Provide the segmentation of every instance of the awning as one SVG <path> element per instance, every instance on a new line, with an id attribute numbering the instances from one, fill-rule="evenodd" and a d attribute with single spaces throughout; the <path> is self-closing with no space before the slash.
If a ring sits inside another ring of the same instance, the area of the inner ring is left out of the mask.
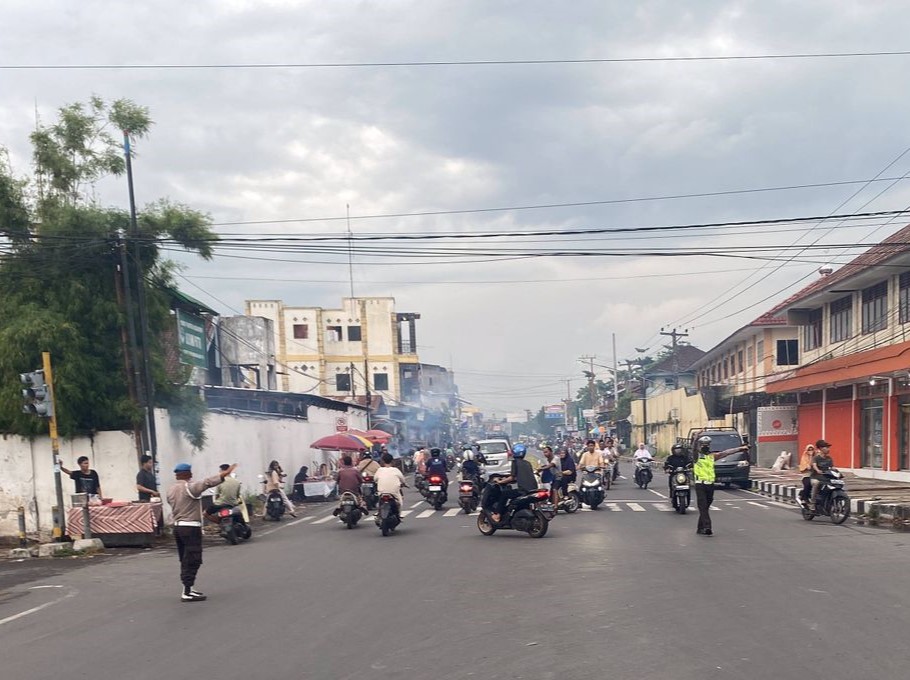
<path id="1" fill-rule="evenodd" d="M 793 372 L 776 380 L 769 379 L 766 385 L 766 391 L 772 394 L 786 392 L 793 392 L 819 388 L 837 383 L 849 383 L 867 379 L 876 375 L 884 376 L 899 371 L 907 371 L 910 367 L 910 342 L 904 342 L 808 364 L 797 369 Z"/>

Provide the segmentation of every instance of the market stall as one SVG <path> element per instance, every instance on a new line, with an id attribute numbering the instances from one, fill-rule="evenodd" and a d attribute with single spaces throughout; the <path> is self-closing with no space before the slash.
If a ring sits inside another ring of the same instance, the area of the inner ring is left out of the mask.
<path id="1" fill-rule="evenodd" d="M 100 505 L 90 505 L 88 508 L 92 538 L 100 538 L 106 547 L 151 545 L 163 524 L 162 504 L 158 502 L 117 502 Z M 82 506 L 75 506 L 68 511 L 66 521 L 66 533 L 73 539 L 82 538 L 84 526 Z"/>

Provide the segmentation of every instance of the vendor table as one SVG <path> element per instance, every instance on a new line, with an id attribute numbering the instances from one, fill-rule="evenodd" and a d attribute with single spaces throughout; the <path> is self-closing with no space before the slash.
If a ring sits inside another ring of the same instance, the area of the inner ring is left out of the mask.
<path id="1" fill-rule="evenodd" d="M 163 522 L 162 503 L 134 503 L 122 506 L 99 505 L 89 506 L 90 526 L 93 538 L 100 538 L 106 547 L 151 545 Z M 83 507 L 73 507 L 67 512 L 66 533 L 73 538 L 81 538 L 83 530 Z"/>
<path id="2" fill-rule="evenodd" d="M 330 481 L 307 481 L 303 483 L 305 495 L 308 501 L 329 500 L 335 491 L 335 480 Z"/>

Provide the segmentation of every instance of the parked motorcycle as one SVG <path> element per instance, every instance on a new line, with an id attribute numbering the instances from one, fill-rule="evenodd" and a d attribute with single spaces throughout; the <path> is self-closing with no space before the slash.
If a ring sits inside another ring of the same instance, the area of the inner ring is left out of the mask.
<path id="1" fill-rule="evenodd" d="M 337 514 L 340 521 L 345 525 L 347 529 L 353 529 L 363 516 L 363 511 L 355 494 L 346 490 L 341 496 Z"/>
<path id="2" fill-rule="evenodd" d="M 376 488 L 374 478 L 369 475 L 363 475 L 363 482 L 361 485 L 361 494 L 367 509 L 371 511 L 375 509 L 377 501 L 376 496 Z"/>
<path id="3" fill-rule="evenodd" d="M 652 461 L 649 459 L 642 458 L 635 461 L 635 468 L 634 479 L 639 488 L 646 489 L 653 479 L 653 472 L 651 466 Z"/>
<path id="4" fill-rule="evenodd" d="M 401 522 L 400 509 L 396 500 L 391 494 L 380 494 L 378 509 L 375 519 L 376 524 L 380 529 L 383 536 L 389 536 Z"/>
<path id="5" fill-rule="evenodd" d="M 592 466 L 586 466 L 581 480 L 580 489 L 580 496 L 582 503 L 589 505 L 593 511 L 604 501 L 605 495 L 603 477 L 599 468 Z"/>
<path id="6" fill-rule="evenodd" d="M 464 479 L 459 482 L 459 506 L 463 509 L 465 514 L 469 514 L 477 510 L 479 503 L 480 494 L 478 485 L 473 478 Z"/>
<path id="7" fill-rule="evenodd" d="M 445 479 L 441 476 L 431 474 L 427 480 L 425 500 L 437 510 L 440 510 L 447 500 L 447 489 Z"/>
<path id="8" fill-rule="evenodd" d="M 671 502 L 675 510 L 680 514 L 685 514 L 691 502 L 691 487 L 690 468 L 682 467 L 677 467 L 670 471 L 670 488 Z"/>
<path id="9" fill-rule="evenodd" d="M 241 497 L 240 504 L 233 506 L 218 506 L 210 509 L 208 514 L 216 519 L 219 527 L 219 532 L 222 538 L 232 545 L 236 545 L 240 539 L 247 540 L 252 537 L 252 530 L 248 522 L 245 503 Z"/>
<path id="10" fill-rule="evenodd" d="M 845 483 L 842 473 L 838 470 L 833 468 L 825 473 L 826 478 L 817 495 L 816 510 L 810 510 L 810 500 L 798 499 L 798 503 L 801 507 L 803 519 L 810 521 L 816 516 L 826 516 L 830 518 L 831 522 L 837 525 L 842 524 L 850 515 L 850 500 L 845 488 Z"/>
<path id="11" fill-rule="evenodd" d="M 478 518 L 477 525 L 480 532 L 486 536 L 491 536 L 498 530 L 514 530 L 526 533 L 533 538 L 542 538 L 548 532 L 549 518 L 552 508 L 549 502 L 549 490 L 539 489 L 509 501 L 500 522 L 496 524 L 486 509 L 481 509 Z"/>

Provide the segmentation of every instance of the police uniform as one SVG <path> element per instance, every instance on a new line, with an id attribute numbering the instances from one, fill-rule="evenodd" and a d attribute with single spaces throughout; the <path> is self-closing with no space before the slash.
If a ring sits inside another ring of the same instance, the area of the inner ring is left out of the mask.
<path id="1" fill-rule="evenodd" d="M 711 535 L 712 528 L 709 510 L 714 498 L 714 485 L 716 477 L 715 470 L 715 458 L 713 453 L 699 453 L 693 467 L 697 505 L 699 512 L 697 533 Z"/>

